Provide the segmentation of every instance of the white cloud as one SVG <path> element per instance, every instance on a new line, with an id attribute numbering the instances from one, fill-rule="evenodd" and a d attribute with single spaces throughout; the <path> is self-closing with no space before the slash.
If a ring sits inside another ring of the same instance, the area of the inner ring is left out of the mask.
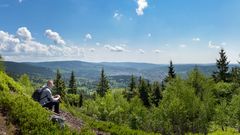
<path id="1" fill-rule="evenodd" d="M 113 18 L 117 20 L 121 20 L 121 19 L 123 15 L 120 13 L 118 12 L 120 11 L 115 11 L 113 17 Z"/>
<path id="2" fill-rule="evenodd" d="M 194 41 L 200 41 L 200 38 L 196 37 L 196 38 L 191 39 Z"/>
<path id="3" fill-rule="evenodd" d="M 152 35 L 151 33 L 148 33 L 148 34 L 149 39 Z"/>
<path id="4" fill-rule="evenodd" d="M 184 48 L 188 47 L 186 46 L 188 45 L 182 44 L 180 45 L 179 46 L 179 47 Z"/>
<path id="5" fill-rule="evenodd" d="M 146 0 L 137 0 L 138 8 L 136 10 L 137 15 L 139 15 L 139 16 L 144 14 L 143 10 L 148 7 L 148 4 Z"/>
<path id="6" fill-rule="evenodd" d="M 88 32 L 85 36 L 85 40 L 91 40 L 92 39 L 92 35 L 89 33 Z"/>
<path id="7" fill-rule="evenodd" d="M 128 51 L 122 46 L 116 46 L 106 45 L 103 47 L 113 52 L 119 52 Z"/>
<path id="8" fill-rule="evenodd" d="M 154 51 L 154 53 L 158 53 L 156 54 L 163 52 L 162 50 L 157 49 L 152 51 Z"/>
<path id="9" fill-rule="evenodd" d="M 218 49 L 221 47 L 212 43 L 214 42 L 210 41 L 209 40 L 208 46 L 209 48 L 213 48 Z"/>
<path id="10" fill-rule="evenodd" d="M 138 51 L 140 54 L 144 54 L 146 52 L 142 49 L 138 49 Z"/>
<path id="11" fill-rule="evenodd" d="M 21 39 L 26 40 L 28 41 L 33 39 L 30 31 L 25 27 L 20 27 L 19 29 L 18 27 L 17 34 Z"/>
<path id="12" fill-rule="evenodd" d="M 93 48 L 90 48 L 89 51 L 91 52 L 93 52 L 97 49 Z"/>
<path id="13" fill-rule="evenodd" d="M 49 39 L 53 40 L 55 44 L 63 45 L 67 44 L 65 42 L 59 34 L 60 33 L 55 32 L 50 29 L 46 29 L 48 30 L 45 30 L 45 34 Z"/>
<path id="14" fill-rule="evenodd" d="M 21 29 L 19 28 L 17 32 L 17 36 L 8 33 L 3 31 L 0 31 L 0 53 L 1 53 L 5 56 L 11 60 L 10 58 L 18 59 L 18 60 L 22 61 L 26 59 L 36 60 L 37 58 L 42 57 L 46 58 L 48 60 L 52 58 L 53 57 L 65 57 L 63 58 L 72 57 L 83 57 L 84 49 L 77 46 L 69 46 L 61 45 L 63 46 L 49 45 L 43 44 L 39 42 L 33 40 L 29 40 L 30 39 L 34 39 L 28 34 L 31 33 L 27 28 Z M 28 40 L 20 40 L 20 38 L 24 38 Z"/>
<path id="15" fill-rule="evenodd" d="M 100 46 L 100 43 L 98 42 L 95 43 L 97 44 L 95 45 Z"/>
<path id="16" fill-rule="evenodd" d="M 226 46 L 228 44 L 226 42 L 222 42 L 221 44 L 222 46 Z"/>

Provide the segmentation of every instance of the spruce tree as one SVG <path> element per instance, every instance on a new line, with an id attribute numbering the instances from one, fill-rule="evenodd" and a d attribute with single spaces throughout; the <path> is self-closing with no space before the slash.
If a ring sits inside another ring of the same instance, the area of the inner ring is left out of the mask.
<path id="1" fill-rule="evenodd" d="M 97 92 L 101 97 L 105 96 L 106 93 L 109 89 L 109 83 L 107 78 L 104 72 L 104 69 L 102 68 L 99 82 L 97 88 Z"/>
<path id="2" fill-rule="evenodd" d="M 150 107 L 149 97 L 148 88 L 146 83 L 144 79 L 141 78 L 139 86 L 139 94 L 140 98 L 142 101 L 144 106 L 146 107 Z"/>
<path id="3" fill-rule="evenodd" d="M 233 67 L 231 71 L 231 82 L 232 82 L 239 85 L 240 83 L 240 71 L 239 67 Z"/>
<path id="4" fill-rule="evenodd" d="M 80 92 L 79 97 L 79 107 L 82 107 L 83 103 L 83 96 L 82 92 Z"/>
<path id="5" fill-rule="evenodd" d="M 152 102 L 157 108 L 159 104 L 159 103 L 162 98 L 162 95 L 160 86 L 159 82 L 154 82 L 153 85 L 153 89 L 151 99 L 152 97 Z"/>
<path id="6" fill-rule="evenodd" d="M 136 83 L 135 77 L 132 75 L 130 81 L 129 86 L 127 87 L 129 87 L 126 94 L 127 100 L 130 101 L 134 96 L 135 95 Z"/>
<path id="7" fill-rule="evenodd" d="M 4 60 L 1 54 L 0 55 L 0 71 L 5 71 L 4 62 Z"/>
<path id="8" fill-rule="evenodd" d="M 216 70 L 213 74 L 213 77 L 217 83 L 218 82 L 220 81 L 227 82 L 228 80 L 229 75 L 228 73 L 228 69 L 229 61 L 227 61 L 226 51 L 225 53 L 224 49 L 221 49 L 219 53 L 220 57 L 220 58 L 216 60 L 217 72 Z"/>
<path id="9" fill-rule="evenodd" d="M 172 61 L 171 59 L 168 69 L 168 74 L 164 80 L 163 85 L 162 83 L 163 87 L 164 88 L 165 88 L 165 84 L 167 83 L 171 80 L 177 77 L 176 76 L 176 75 Z"/>
<path id="10" fill-rule="evenodd" d="M 63 80 L 62 79 L 61 73 L 60 72 L 58 68 L 57 70 L 56 77 L 54 81 L 55 89 L 54 89 L 56 93 L 57 94 L 58 94 L 62 97 L 64 97 L 65 93 L 65 84 Z"/>
<path id="11" fill-rule="evenodd" d="M 73 71 L 72 71 L 69 83 L 69 89 L 68 93 L 71 94 L 76 94 L 77 92 L 77 86 L 75 76 Z"/>

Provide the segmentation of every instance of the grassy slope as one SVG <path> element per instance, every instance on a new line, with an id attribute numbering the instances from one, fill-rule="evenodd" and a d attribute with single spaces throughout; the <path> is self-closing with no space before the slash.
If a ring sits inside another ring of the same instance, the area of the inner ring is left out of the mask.
<path id="1" fill-rule="evenodd" d="M 2 108 L 8 112 L 8 117 L 10 121 L 19 127 L 21 133 L 24 134 L 35 134 L 33 135 L 42 134 L 72 134 L 72 132 L 66 128 L 62 131 L 58 126 L 53 124 L 49 119 L 49 117 L 51 114 L 50 112 L 43 108 L 37 103 L 33 101 L 30 97 L 23 94 L 22 92 L 23 90 L 21 86 L 11 78 L 6 75 L 5 73 L 1 72 L 0 73 L 0 107 Z"/>

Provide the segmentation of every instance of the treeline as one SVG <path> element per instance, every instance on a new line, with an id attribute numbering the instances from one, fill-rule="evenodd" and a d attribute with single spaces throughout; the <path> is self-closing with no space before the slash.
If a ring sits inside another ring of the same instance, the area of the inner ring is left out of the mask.
<path id="1" fill-rule="evenodd" d="M 82 108 L 82 112 L 90 116 L 100 120 L 113 122 L 122 125 L 127 125 L 133 129 L 139 129 L 150 132 L 157 132 L 163 134 L 175 134 L 198 133 L 206 134 L 215 130 L 220 129 L 223 131 L 230 128 L 235 129 L 240 132 L 240 75 L 239 68 L 235 67 L 229 70 L 227 57 L 225 52 L 222 48 L 219 53 L 220 57 L 216 61 L 217 70 L 213 72 L 212 77 L 207 77 L 199 71 L 197 66 L 189 73 L 186 79 L 183 79 L 175 73 L 174 66 L 171 60 L 170 62 L 168 76 L 161 82 L 155 82 L 151 83 L 142 77 L 139 78 L 132 76 L 129 87 L 123 91 L 110 91 L 107 78 L 102 68 L 101 75 L 94 100 L 90 99 L 85 101 Z"/>

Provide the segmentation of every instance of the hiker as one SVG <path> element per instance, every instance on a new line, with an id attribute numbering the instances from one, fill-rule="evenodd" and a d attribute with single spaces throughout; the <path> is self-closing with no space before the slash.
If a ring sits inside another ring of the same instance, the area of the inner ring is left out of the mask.
<path id="1" fill-rule="evenodd" d="M 40 97 L 41 100 L 39 101 L 40 103 L 43 107 L 47 107 L 48 109 L 52 110 L 52 109 L 54 105 L 54 112 L 58 114 L 59 114 L 59 103 L 60 95 L 58 95 L 52 96 L 52 94 L 51 89 L 52 89 L 54 85 L 52 80 L 49 80 L 47 83 L 47 85 L 43 86 L 43 91 L 41 95 L 41 99 Z"/>

